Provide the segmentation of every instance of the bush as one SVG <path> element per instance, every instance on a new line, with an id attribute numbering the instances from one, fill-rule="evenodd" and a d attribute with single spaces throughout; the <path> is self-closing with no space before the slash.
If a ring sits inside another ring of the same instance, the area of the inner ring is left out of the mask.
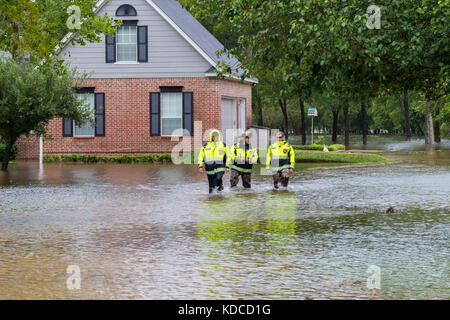
<path id="1" fill-rule="evenodd" d="M 323 143 L 325 137 L 323 136 L 318 136 L 318 138 L 316 142 L 315 143 L 315 144 L 320 145 L 324 145 L 324 141 Z"/>
<path id="2" fill-rule="evenodd" d="M 328 150 L 330 151 L 345 150 L 345 146 L 340 144 L 335 144 L 327 146 Z"/>
<path id="3" fill-rule="evenodd" d="M 17 154 L 19 150 L 17 145 L 14 144 L 12 149 L 12 153 L 10 155 L 10 159 L 8 160 L 15 160 Z M 5 153 L 6 145 L 4 144 L 0 144 L 0 161 L 3 161 L 4 153 Z"/>
<path id="4" fill-rule="evenodd" d="M 62 160 L 60 156 L 58 155 L 54 155 L 44 154 L 43 157 L 43 162 L 47 163 L 58 162 Z"/>
<path id="5" fill-rule="evenodd" d="M 70 162 L 93 163 L 119 163 L 123 164 L 132 163 L 172 163 L 171 154 L 165 153 L 167 154 L 151 154 L 135 156 L 126 155 L 118 156 L 107 156 L 85 155 L 79 155 L 75 154 L 67 155 L 53 155 L 45 154 L 43 159 L 45 163 L 58 162 Z"/>
<path id="6" fill-rule="evenodd" d="M 331 145 L 327 146 L 327 145 L 320 144 L 314 143 L 316 144 L 304 145 L 293 145 L 294 150 L 310 150 L 323 151 L 324 147 L 325 146 L 326 146 L 329 151 L 345 150 L 345 146 L 344 145 L 336 144 Z"/>
<path id="7" fill-rule="evenodd" d="M 365 163 L 388 162 L 393 160 L 391 159 L 380 155 L 374 154 L 350 153 L 336 153 L 318 152 L 296 151 L 295 157 L 297 162 L 324 162 L 347 163 Z"/>

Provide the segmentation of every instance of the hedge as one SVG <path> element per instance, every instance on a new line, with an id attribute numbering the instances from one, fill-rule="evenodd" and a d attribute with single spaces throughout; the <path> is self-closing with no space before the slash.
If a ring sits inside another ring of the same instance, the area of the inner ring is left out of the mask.
<path id="1" fill-rule="evenodd" d="M 296 151 L 296 162 L 324 162 L 347 163 L 365 163 L 388 162 L 393 161 L 392 159 L 376 154 L 354 153 L 340 153 L 318 152 Z"/>
<path id="2" fill-rule="evenodd" d="M 296 150 L 312 150 L 323 151 L 324 147 L 325 145 L 329 151 L 345 150 L 345 146 L 340 144 L 326 145 L 315 144 L 311 144 L 309 145 L 293 145 L 293 148 Z"/>
<path id="3" fill-rule="evenodd" d="M 67 155 L 54 155 L 44 154 L 43 161 L 47 163 L 56 162 L 69 162 L 92 163 L 171 163 L 171 154 L 165 153 L 163 154 L 151 154 L 135 156 L 126 155 L 118 156 L 107 156 L 85 155 L 79 155 L 75 154 Z"/>

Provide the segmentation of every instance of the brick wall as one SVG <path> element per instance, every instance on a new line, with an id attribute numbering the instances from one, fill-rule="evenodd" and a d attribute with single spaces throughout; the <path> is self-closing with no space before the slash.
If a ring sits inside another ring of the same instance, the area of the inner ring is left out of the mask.
<path id="1" fill-rule="evenodd" d="M 150 136 L 149 105 L 149 92 L 160 92 L 160 86 L 183 86 L 183 91 L 194 93 L 194 121 L 202 121 L 202 133 L 193 138 L 197 140 L 197 144 L 206 131 L 212 128 L 221 129 L 221 96 L 226 96 L 246 99 L 246 125 L 251 126 L 251 85 L 245 84 L 235 81 L 210 78 L 173 78 L 169 79 L 153 78 L 146 79 L 90 79 L 85 82 L 85 87 L 95 87 L 95 93 L 105 93 L 105 123 L 106 137 L 85 138 L 67 137 L 62 137 L 62 119 L 55 119 L 49 123 L 48 133 L 53 137 L 44 141 L 44 154 L 69 154 L 73 153 L 86 154 L 109 155 L 154 153 L 169 152 L 180 141 L 171 141 L 171 137 L 160 137 Z M 20 154 L 20 158 L 37 158 L 40 146 L 37 142 L 37 155 L 30 150 L 35 150 L 36 146 L 23 147 L 24 152 Z"/>
<path id="2" fill-rule="evenodd" d="M 39 159 L 39 137 L 35 135 L 31 135 L 28 137 L 23 136 L 18 139 L 16 143 L 18 145 L 19 151 L 19 152 L 16 157 L 18 159 L 23 159 L 34 160 Z"/>

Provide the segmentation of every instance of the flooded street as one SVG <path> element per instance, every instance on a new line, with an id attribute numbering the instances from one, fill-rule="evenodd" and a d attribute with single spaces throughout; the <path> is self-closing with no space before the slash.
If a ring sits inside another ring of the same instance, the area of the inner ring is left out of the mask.
<path id="1" fill-rule="evenodd" d="M 253 175 L 252 190 L 229 190 L 229 173 L 225 179 L 225 190 L 220 194 L 208 195 L 206 176 L 199 174 L 195 166 L 98 164 L 92 165 L 46 164 L 41 170 L 36 162 L 19 162 L 12 165 L 8 173 L 0 173 L 0 299 L 324 299 L 365 298 L 402 299 L 450 299 L 450 152 L 445 148 L 441 150 L 407 151 L 392 150 L 387 155 L 403 161 L 386 165 L 309 170 L 313 165 L 299 164 L 287 190 L 273 192 L 271 176 Z M 381 270 L 381 290 L 374 297 L 367 288 L 368 268 L 372 264 Z M 66 272 L 68 265 L 78 265 L 81 272 L 81 289 L 68 290 L 66 283 L 69 276 Z M 394 213 L 385 214 L 387 207 L 394 207 Z"/>

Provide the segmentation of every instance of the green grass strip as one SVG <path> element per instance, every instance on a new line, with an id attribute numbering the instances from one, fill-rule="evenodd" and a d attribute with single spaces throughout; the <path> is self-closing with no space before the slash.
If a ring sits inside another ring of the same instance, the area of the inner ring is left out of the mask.
<path id="1" fill-rule="evenodd" d="M 394 161 L 387 157 L 376 154 L 350 153 L 341 153 L 319 152 L 295 151 L 296 155 L 296 162 L 320 162 L 353 163 L 368 163 L 387 162 Z"/>

